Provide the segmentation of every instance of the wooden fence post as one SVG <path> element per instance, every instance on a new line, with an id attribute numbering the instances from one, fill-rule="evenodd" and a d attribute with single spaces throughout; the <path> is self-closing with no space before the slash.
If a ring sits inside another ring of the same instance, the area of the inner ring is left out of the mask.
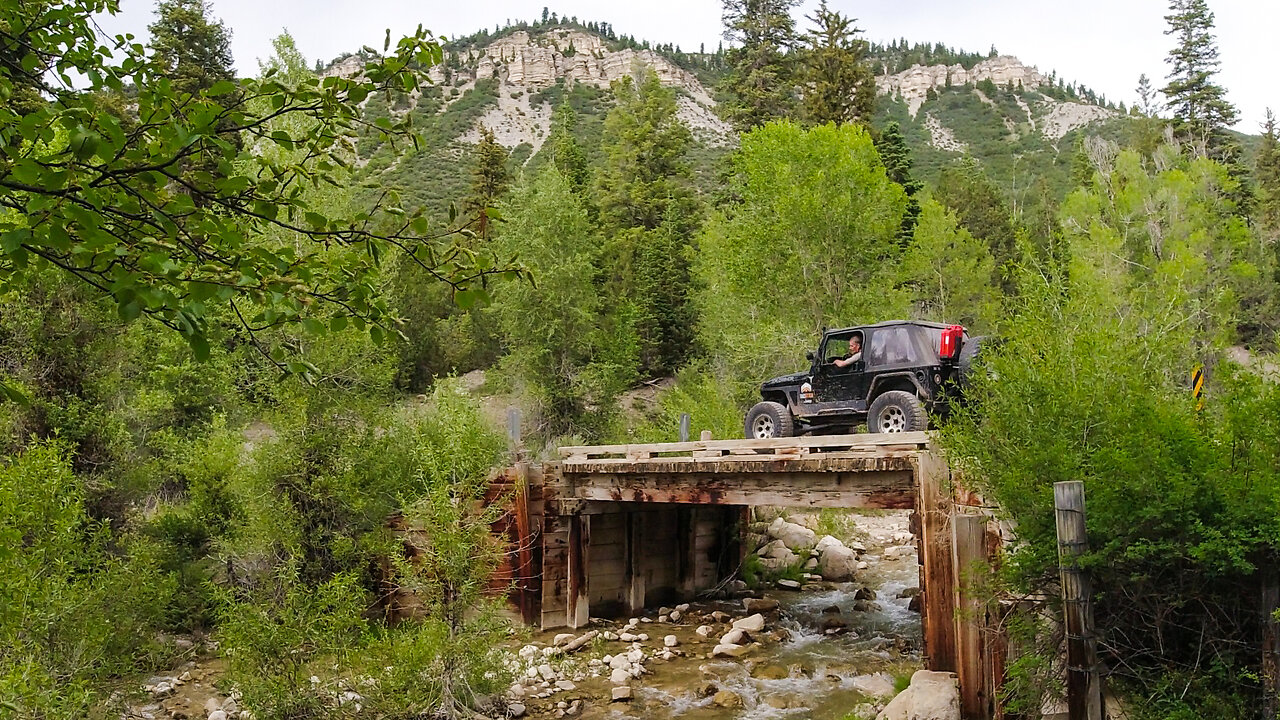
<path id="1" fill-rule="evenodd" d="M 951 513 L 954 506 L 948 466 L 937 452 L 921 452 L 917 458 L 916 477 L 917 486 L 916 509 L 919 530 L 918 543 L 919 561 L 921 566 L 922 616 L 925 666 L 931 671 L 956 672 L 957 650 L 955 631 L 955 581 L 952 552 Z"/>
<path id="2" fill-rule="evenodd" d="M 959 514 L 953 512 L 951 520 L 953 568 L 955 580 L 955 616 L 957 663 L 957 673 L 960 689 L 962 716 L 969 720 L 988 718 L 986 693 L 987 685 L 984 675 L 985 660 L 982 633 L 985 615 L 981 601 L 976 596 L 973 585 L 988 568 L 986 526 L 987 516 Z"/>
<path id="3" fill-rule="evenodd" d="M 1061 584 L 1065 618 L 1065 632 L 1067 643 L 1067 687 L 1069 720 L 1103 720 L 1103 692 L 1101 678 L 1097 666 L 1096 637 L 1091 602 L 1092 589 L 1089 576 L 1079 565 L 1079 558 L 1087 549 L 1085 518 L 1084 485 L 1080 480 L 1054 483 L 1055 509 Z"/>

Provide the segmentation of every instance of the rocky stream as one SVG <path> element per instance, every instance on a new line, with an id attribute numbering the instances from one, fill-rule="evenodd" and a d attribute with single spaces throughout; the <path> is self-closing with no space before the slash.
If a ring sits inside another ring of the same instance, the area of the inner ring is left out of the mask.
<path id="1" fill-rule="evenodd" d="M 538 632 L 513 645 L 506 664 L 516 679 L 492 717 L 676 720 L 725 720 L 891 718 L 903 716 L 886 706 L 920 668 L 921 625 L 914 603 L 920 575 L 905 512 L 839 515 L 839 538 L 813 532 L 821 524 L 817 515 L 801 515 L 753 524 L 754 565 L 766 577 L 770 568 L 805 568 L 799 580 L 780 579 L 748 591 L 740 581 L 726 588 L 726 597 L 660 608 L 619 620 L 593 619 L 588 627 L 572 632 Z M 151 701 L 135 705 L 127 716 L 147 720 L 181 719 L 250 720 L 253 715 L 239 707 L 237 694 L 218 692 L 222 662 L 216 658 L 188 663 L 173 674 L 150 678 L 143 687 Z M 358 693 L 349 693 L 348 702 L 359 702 Z"/>

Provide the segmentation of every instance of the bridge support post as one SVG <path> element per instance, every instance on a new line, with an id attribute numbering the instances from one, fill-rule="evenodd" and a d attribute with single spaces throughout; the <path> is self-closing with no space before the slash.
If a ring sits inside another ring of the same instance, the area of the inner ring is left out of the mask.
<path id="1" fill-rule="evenodd" d="M 1054 491 L 1061 585 L 1065 616 L 1065 632 L 1067 640 L 1067 693 L 1070 720 L 1103 720 L 1103 691 L 1101 677 L 1097 667 L 1096 638 L 1091 602 L 1091 581 L 1087 571 L 1080 568 L 1079 559 L 1087 550 L 1084 486 L 1082 481 L 1054 482 Z"/>
<path id="2" fill-rule="evenodd" d="M 984 670 L 988 667 L 982 633 L 986 623 L 986 612 L 977 596 L 975 585 L 987 571 L 989 564 L 987 549 L 987 520 L 986 515 L 952 514 L 952 529 L 953 568 L 956 580 L 955 589 L 955 627 L 957 650 L 957 673 L 960 690 L 962 715 L 968 720 L 985 720 L 991 717 L 987 693 L 988 685 Z"/>
<path id="3" fill-rule="evenodd" d="M 917 484 L 916 510 L 919 532 L 918 545 L 921 568 L 922 614 L 925 665 L 930 671 L 957 672 L 957 661 L 953 559 L 950 521 L 953 505 L 948 466 L 937 452 L 931 450 L 919 453 L 916 464 Z"/>

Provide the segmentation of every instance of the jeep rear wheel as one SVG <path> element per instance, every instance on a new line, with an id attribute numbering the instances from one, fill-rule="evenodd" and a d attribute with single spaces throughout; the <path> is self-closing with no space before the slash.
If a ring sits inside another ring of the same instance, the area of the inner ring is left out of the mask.
<path id="1" fill-rule="evenodd" d="M 926 430 L 928 425 L 928 417 L 920 400 L 916 395 L 902 390 L 891 390 L 882 394 L 872 403 L 868 416 L 868 427 L 871 432 L 880 433 L 896 433 Z"/>
<path id="2" fill-rule="evenodd" d="M 794 421 L 788 409 L 779 403 L 768 401 L 764 401 L 753 406 L 746 416 L 745 427 L 745 436 L 749 439 L 761 439 L 779 437 L 788 437 L 794 435 Z"/>

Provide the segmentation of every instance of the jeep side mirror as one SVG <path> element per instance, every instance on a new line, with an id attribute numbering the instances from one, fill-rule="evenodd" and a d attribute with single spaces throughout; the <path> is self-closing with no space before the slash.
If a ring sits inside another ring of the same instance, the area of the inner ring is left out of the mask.
<path id="1" fill-rule="evenodd" d="M 815 359 L 815 355 L 813 351 L 807 351 L 805 356 L 808 361 L 812 363 Z"/>

